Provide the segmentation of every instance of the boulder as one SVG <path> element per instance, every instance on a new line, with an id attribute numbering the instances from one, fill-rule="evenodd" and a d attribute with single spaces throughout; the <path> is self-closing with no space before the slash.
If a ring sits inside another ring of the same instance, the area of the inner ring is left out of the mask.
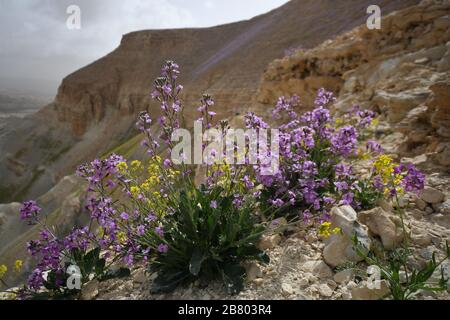
<path id="1" fill-rule="evenodd" d="M 420 196 L 420 198 L 424 201 L 428 203 L 433 204 L 444 202 L 445 198 L 445 194 L 442 192 L 434 188 L 427 186 L 421 191 Z"/>
<path id="2" fill-rule="evenodd" d="M 380 237 L 382 241 L 383 245 L 385 249 L 390 250 L 394 249 L 398 244 L 402 242 L 403 238 L 403 233 L 400 227 L 398 227 L 394 221 L 394 217 L 392 214 L 385 211 L 379 207 L 375 208 L 367 211 L 359 212 L 359 220 L 368 227 L 371 233 Z"/>
<path id="3" fill-rule="evenodd" d="M 358 262 L 364 259 L 358 255 L 354 248 L 354 245 L 352 239 L 355 235 L 362 246 L 368 249 L 371 245 L 371 241 L 368 235 L 368 229 L 357 221 L 357 213 L 349 206 L 342 206 L 340 207 L 334 207 L 331 211 L 331 218 L 332 226 L 341 228 L 343 234 L 334 234 L 330 236 L 325 245 L 323 253 L 324 259 L 327 264 L 333 267 L 339 266 L 349 262 Z"/>
<path id="4" fill-rule="evenodd" d="M 336 283 L 342 284 L 347 283 L 353 279 L 355 274 L 355 273 L 354 269 L 346 269 L 344 270 L 339 272 L 334 275 L 334 278 L 333 278 Z"/>

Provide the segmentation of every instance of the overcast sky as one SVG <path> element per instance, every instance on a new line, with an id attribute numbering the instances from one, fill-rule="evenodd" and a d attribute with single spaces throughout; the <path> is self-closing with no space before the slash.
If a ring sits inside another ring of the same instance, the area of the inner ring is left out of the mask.
<path id="1" fill-rule="evenodd" d="M 22 86 L 36 87 L 36 91 L 47 91 L 53 93 L 64 76 L 105 55 L 117 47 L 123 34 L 136 30 L 191 27 L 205 27 L 247 19 L 266 12 L 287 2 L 287 0 L 88 0 L 0 0 L 0 88 L 16 88 Z M 81 30 L 69 30 L 65 24 L 69 16 L 66 11 L 70 5 L 77 5 L 81 10 Z"/>

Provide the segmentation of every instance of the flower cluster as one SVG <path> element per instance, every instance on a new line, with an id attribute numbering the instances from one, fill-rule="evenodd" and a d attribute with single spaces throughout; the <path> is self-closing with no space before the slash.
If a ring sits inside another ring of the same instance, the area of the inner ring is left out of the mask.
<path id="1" fill-rule="evenodd" d="M 300 116 L 294 111 L 300 104 L 299 98 L 295 96 L 290 98 L 280 97 L 273 112 L 274 117 L 280 119 L 285 112 L 289 120 L 278 126 L 281 132 L 280 141 L 280 172 L 272 176 L 258 175 L 259 170 L 256 168 L 258 182 L 264 184 L 268 203 L 281 207 L 289 207 L 300 208 L 304 215 L 309 216 L 312 211 L 326 217 L 330 207 L 337 203 L 357 205 L 352 188 L 352 182 L 348 179 L 348 175 L 351 171 L 351 167 L 343 164 L 358 154 L 358 131 L 353 125 L 334 126 L 330 112 L 328 108 L 335 100 L 334 94 L 321 89 L 318 93 L 314 103 L 314 109 Z M 252 114 L 248 114 L 247 127 L 262 127 L 260 123 L 266 124 L 263 120 Z M 359 116 L 369 117 L 365 112 Z"/>
<path id="2" fill-rule="evenodd" d="M 394 196 L 408 192 L 418 193 L 424 188 L 425 180 L 424 174 L 417 169 L 414 165 L 395 164 L 392 158 L 387 155 L 380 155 L 373 163 L 373 185 L 386 195 Z"/>
<path id="3" fill-rule="evenodd" d="M 312 215 L 318 216 L 320 220 L 327 219 L 331 207 L 335 205 L 350 205 L 357 209 L 372 207 L 383 192 L 391 194 L 422 190 L 424 182 L 424 176 L 414 166 L 394 165 L 389 157 L 382 154 L 382 147 L 374 140 L 364 141 L 366 131 L 370 125 L 376 125 L 375 113 L 370 110 L 363 110 L 358 106 L 354 106 L 352 110 L 340 118 L 333 119 L 329 109 L 335 100 L 334 94 L 320 89 L 314 102 L 314 109 L 299 116 L 296 111 L 300 105 L 300 99 L 295 96 L 290 98 L 280 97 L 272 113 L 275 119 L 286 119 L 279 125 L 280 133 L 280 170 L 276 175 L 268 176 L 259 174 L 261 167 L 255 166 L 257 182 L 264 185 L 263 194 L 269 204 L 279 208 L 281 212 L 292 213 L 299 208 L 301 217 L 308 221 Z M 374 171 L 369 180 L 362 179 L 354 173 L 352 163 L 360 159 L 368 160 L 374 157 L 378 157 L 374 164 Z M 247 128 L 268 128 L 267 122 L 250 112 L 246 117 Z M 364 142 L 366 147 L 360 147 Z M 283 113 L 288 116 L 283 118 Z"/>
<path id="4" fill-rule="evenodd" d="M 339 227 L 331 228 L 331 222 L 327 221 L 326 221 L 319 225 L 318 232 L 319 236 L 326 238 L 330 237 L 333 234 L 337 234 L 341 233 L 341 229 Z"/>

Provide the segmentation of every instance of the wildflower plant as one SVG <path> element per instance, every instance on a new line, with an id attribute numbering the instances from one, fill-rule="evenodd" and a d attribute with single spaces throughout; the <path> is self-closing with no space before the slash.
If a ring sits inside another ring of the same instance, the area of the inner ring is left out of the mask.
<path id="1" fill-rule="evenodd" d="M 380 254 L 376 254 L 367 251 L 365 247 L 354 236 L 353 240 L 355 251 L 369 265 L 379 267 L 381 278 L 388 281 L 389 293 L 382 299 L 390 298 L 394 300 L 413 300 L 420 291 L 441 292 L 448 290 L 449 279 L 442 264 L 450 258 L 450 248 L 447 242 L 444 258 L 438 259 L 435 252 L 432 255 L 431 259 L 427 261 L 424 267 L 419 269 L 409 266 L 409 261 L 414 255 L 413 250 L 405 245 L 390 252 L 383 252 Z M 432 278 L 436 271 L 440 271 L 440 277 L 438 281 L 433 281 Z"/>
<path id="2" fill-rule="evenodd" d="M 103 239 L 93 232 L 92 228 L 94 220 L 94 215 L 87 227 L 75 227 L 69 234 L 60 237 L 53 226 L 47 226 L 45 216 L 41 215 L 42 210 L 35 201 L 26 201 L 20 211 L 21 218 L 30 225 L 37 225 L 39 230 L 39 238 L 27 242 L 27 251 L 37 262 L 29 277 L 26 285 L 17 292 L 21 298 L 36 298 L 45 297 L 58 298 L 76 296 L 84 283 L 94 279 L 102 280 L 110 277 L 128 275 L 130 270 L 121 269 L 119 273 L 114 274 L 108 269 L 113 261 L 108 261 L 108 254 L 102 254 L 101 250 L 104 246 Z M 80 271 L 76 275 L 79 280 L 80 286 L 71 287 L 69 283 L 71 275 L 68 271 L 70 266 L 75 266 Z M 13 271 L 19 272 L 23 264 L 22 260 L 16 260 Z"/>
<path id="3" fill-rule="evenodd" d="M 365 206 L 365 203 L 374 199 L 365 200 L 367 193 L 358 186 L 359 179 L 355 175 L 351 164 L 358 156 L 358 133 L 372 123 L 375 115 L 373 112 L 356 109 L 350 114 L 343 118 L 333 119 L 329 109 L 335 100 L 334 95 L 330 92 L 320 89 L 314 103 L 314 109 L 301 115 L 297 114 L 296 109 L 300 108 L 300 100 L 296 95 L 290 98 L 280 97 L 273 112 L 274 119 L 284 119 L 279 126 L 281 132 L 280 143 L 280 169 L 277 174 L 270 176 L 260 174 L 260 168 L 256 166 L 255 170 L 257 181 L 264 186 L 263 195 L 268 203 L 277 207 L 286 209 L 280 211 L 289 212 L 298 211 L 306 221 L 313 215 L 321 220 L 326 219 L 330 208 L 335 205 L 342 204 L 352 205 L 357 208 Z M 250 113 L 246 116 L 248 128 L 263 128 L 269 126 L 262 119 Z M 367 148 L 374 147 L 372 142 Z"/>

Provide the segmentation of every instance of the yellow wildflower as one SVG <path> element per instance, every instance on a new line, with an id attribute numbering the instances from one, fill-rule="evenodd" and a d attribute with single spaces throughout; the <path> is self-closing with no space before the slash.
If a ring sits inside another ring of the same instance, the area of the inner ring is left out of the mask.
<path id="1" fill-rule="evenodd" d="M 140 187 L 141 190 L 145 191 L 149 191 L 150 189 L 150 184 L 148 182 L 144 182 L 146 183 L 143 183 Z"/>
<path id="2" fill-rule="evenodd" d="M 392 158 L 386 155 L 380 155 L 375 161 L 373 165 L 377 174 L 381 175 L 382 178 L 384 183 L 387 183 L 391 178 L 394 171 L 395 164 L 393 162 Z"/>
<path id="3" fill-rule="evenodd" d="M 153 191 L 153 196 L 157 198 L 159 198 L 161 196 L 159 192 L 155 191 L 154 193 Z"/>
<path id="4" fill-rule="evenodd" d="M 329 222 L 323 222 L 319 227 L 318 234 L 323 237 L 326 238 L 330 237 L 333 234 L 338 234 L 341 232 L 341 228 L 337 227 L 331 229 L 331 223 Z"/>
<path id="5" fill-rule="evenodd" d="M 373 126 L 377 126 L 379 124 L 379 120 L 375 118 L 375 119 L 372 120 L 371 125 Z"/>
<path id="6" fill-rule="evenodd" d="M 22 260 L 16 260 L 14 266 L 14 272 L 20 272 L 21 268 L 22 268 L 23 262 Z"/>
<path id="7" fill-rule="evenodd" d="M 133 160 L 131 163 L 131 168 L 133 171 L 137 171 L 142 169 L 142 164 L 141 162 L 137 160 Z"/>
<path id="8" fill-rule="evenodd" d="M 135 186 L 132 186 L 130 189 L 130 191 L 133 196 L 137 196 L 140 192 L 140 188 Z"/>
<path id="9" fill-rule="evenodd" d="M 403 180 L 403 176 L 400 174 L 396 174 L 394 178 L 394 185 L 396 185 L 396 186 L 401 184 Z"/>
<path id="10" fill-rule="evenodd" d="M 319 227 L 318 234 L 319 232 L 319 235 L 327 238 L 328 237 L 331 235 L 330 230 L 331 223 L 329 222 L 323 222 Z"/>
<path id="11" fill-rule="evenodd" d="M 344 122 L 342 118 L 336 118 L 335 122 L 336 126 L 337 124 L 338 126 L 343 124 Z"/>
<path id="12" fill-rule="evenodd" d="M 122 231 L 117 233 L 117 238 L 121 243 L 125 243 L 127 239 L 126 236 L 125 232 Z"/>
<path id="13" fill-rule="evenodd" d="M 333 234 L 337 234 L 341 233 L 341 228 L 337 227 L 335 227 L 332 231 Z"/>
<path id="14" fill-rule="evenodd" d="M 128 168 L 128 166 L 126 162 L 119 162 L 117 165 L 117 170 L 118 168 L 119 172 L 123 174 L 124 173 L 125 173 Z"/>
<path id="15" fill-rule="evenodd" d="M 0 279 L 2 279 L 8 270 L 7 266 L 5 265 L 0 265 Z"/>

